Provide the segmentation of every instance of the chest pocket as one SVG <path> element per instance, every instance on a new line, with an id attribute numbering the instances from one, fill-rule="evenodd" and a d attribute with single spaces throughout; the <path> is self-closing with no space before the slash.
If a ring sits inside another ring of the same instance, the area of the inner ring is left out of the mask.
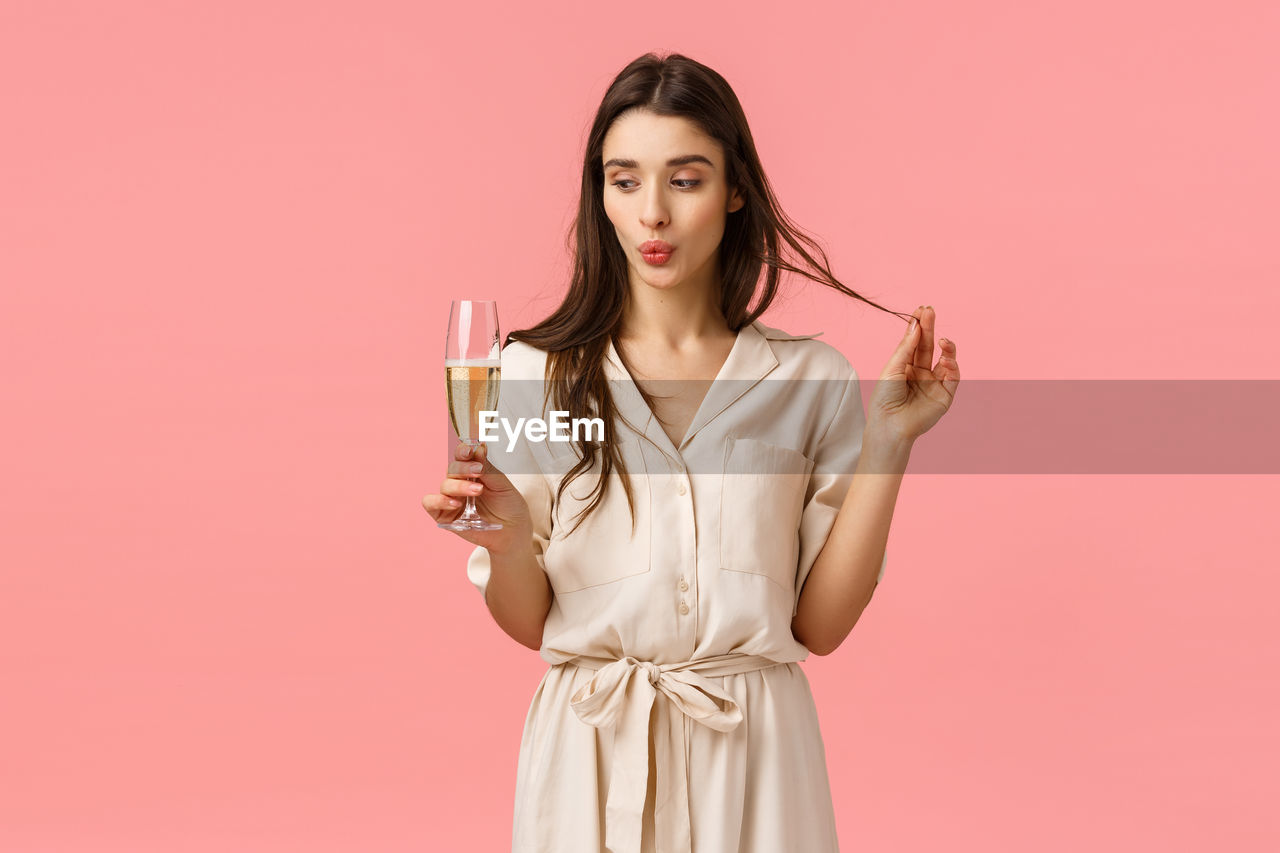
<path id="1" fill-rule="evenodd" d="M 553 505 L 551 534 L 546 548 L 545 567 L 553 590 L 557 595 L 608 584 L 650 571 L 651 490 L 646 475 L 629 472 L 635 515 L 635 530 L 620 474 L 614 469 L 604 496 L 594 510 L 579 520 L 578 516 L 594 499 L 593 493 L 601 479 L 598 467 L 577 476 L 566 488 L 560 499 Z M 567 457 L 553 464 L 549 484 L 554 497 L 562 480 L 577 460 Z"/>
<path id="2" fill-rule="evenodd" d="M 815 462 L 799 451 L 749 438 L 729 437 L 723 468 L 719 549 L 721 570 L 764 575 L 790 592 L 794 589 L 799 552 L 799 528 L 807 485 Z"/>

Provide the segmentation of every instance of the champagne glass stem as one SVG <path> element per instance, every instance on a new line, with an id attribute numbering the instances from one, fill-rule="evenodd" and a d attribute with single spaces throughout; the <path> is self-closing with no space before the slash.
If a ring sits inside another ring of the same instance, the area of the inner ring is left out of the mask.
<path id="1" fill-rule="evenodd" d="M 478 512 L 475 503 L 475 495 L 469 493 L 466 497 L 463 513 L 458 520 L 463 521 L 469 521 L 483 518 Z M 481 442 L 471 439 L 467 439 L 465 443 L 473 448 L 469 458 L 474 459 L 475 455 L 474 448 L 478 447 Z M 467 480 L 474 482 L 479 482 L 479 475 L 468 475 Z"/>

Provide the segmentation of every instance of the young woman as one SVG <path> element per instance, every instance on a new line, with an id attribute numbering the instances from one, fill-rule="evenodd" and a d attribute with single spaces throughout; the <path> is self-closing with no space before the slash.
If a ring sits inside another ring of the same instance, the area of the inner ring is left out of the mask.
<path id="1" fill-rule="evenodd" d="M 612 83 L 594 120 L 584 163 L 572 284 L 561 306 L 538 326 L 510 334 L 502 353 L 501 417 L 602 417 L 604 440 L 494 442 L 471 459 L 461 445 L 439 492 L 422 500 L 433 519 L 450 521 L 470 492 L 484 515 L 504 521 L 502 530 L 457 534 L 476 545 L 466 568 L 499 626 L 550 664 L 528 710 L 517 771 L 513 850 L 546 853 L 763 853 L 836 851 L 838 846 L 822 738 L 810 688 L 798 660 L 834 651 L 853 628 L 883 573 L 891 517 L 913 442 L 948 411 L 960 380 L 954 344 L 941 338 L 941 357 L 931 368 L 936 315 L 928 305 L 917 308 L 864 413 L 857 375 L 844 355 L 812 335 L 790 335 L 758 321 L 775 296 L 780 269 L 796 272 L 879 308 L 835 280 L 818 245 L 794 229 L 776 205 L 737 97 L 718 73 L 681 55 L 647 55 L 629 64 Z M 778 256 L 783 241 L 808 265 L 799 269 Z"/>

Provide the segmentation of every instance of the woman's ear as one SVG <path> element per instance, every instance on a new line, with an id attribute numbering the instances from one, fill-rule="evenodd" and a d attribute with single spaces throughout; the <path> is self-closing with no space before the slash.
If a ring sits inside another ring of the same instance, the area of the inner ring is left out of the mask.
<path id="1" fill-rule="evenodd" d="M 730 213 L 736 212 L 745 206 L 745 201 L 736 188 L 732 190 L 729 203 L 727 208 L 727 212 Z"/>

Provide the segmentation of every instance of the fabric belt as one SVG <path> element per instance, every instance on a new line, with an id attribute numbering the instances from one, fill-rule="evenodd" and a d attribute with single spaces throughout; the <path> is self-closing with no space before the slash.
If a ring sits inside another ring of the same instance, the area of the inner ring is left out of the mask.
<path id="1" fill-rule="evenodd" d="M 715 731 L 727 732 L 736 728 L 744 717 L 737 701 L 709 678 L 763 669 L 785 664 L 762 656 L 735 653 L 662 665 L 629 657 L 618 659 L 578 656 L 564 662 L 596 671 L 592 678 L 571 696 L 570 705 L 582 722 L 596 727 L 615 726 L 612 767 L 606 807 L 606 853 L 641 853 L 642 822 L 648 784 L 650 718 L 655 704 L 664 709 L 655 728 L 655 848 L 662 853 L 692 853 L 685 734 L 683 715 Z"/>

